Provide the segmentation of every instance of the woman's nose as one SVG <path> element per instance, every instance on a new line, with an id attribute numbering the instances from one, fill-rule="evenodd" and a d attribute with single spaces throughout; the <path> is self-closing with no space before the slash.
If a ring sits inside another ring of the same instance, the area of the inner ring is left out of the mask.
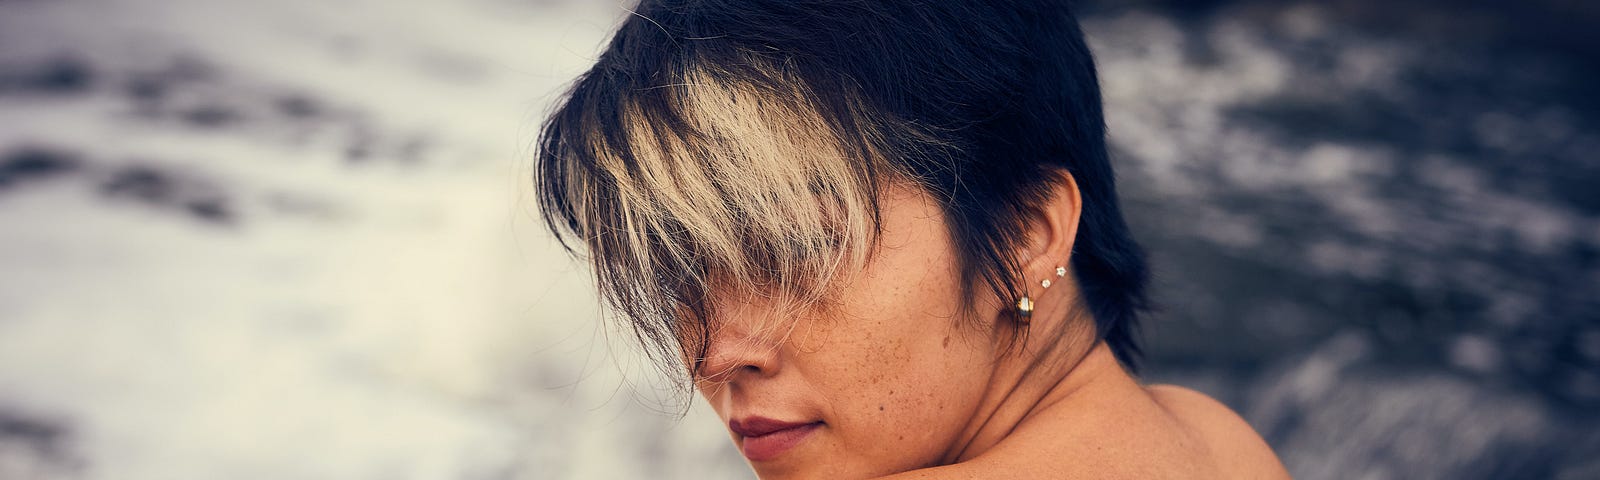
<path id="1" fill-rule="evenodd" d="M 710 332 L 704 358 L 698 364 L 696 375 L 703 380 L 715 382 L 736 382 L 775 375 L 780 370 L 782 338 L 771 334 L 753 333 L 739 325 L 723 324 Z"/>

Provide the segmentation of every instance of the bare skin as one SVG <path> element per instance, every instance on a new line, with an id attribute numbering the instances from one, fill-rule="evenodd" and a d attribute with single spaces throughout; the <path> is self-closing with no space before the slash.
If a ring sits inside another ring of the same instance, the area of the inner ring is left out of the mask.
<path id="1" fill-rule="evenodd" d="M 1037 309 L 1026 326 L 1009 316 L 1010 299 L 979 298 L 976 322 L 960 321 L 961 289 L 956 274 L 957 256 L 935 203 L 915 189 L 897 187 L 884 196 L 882 235 L 868 267 L 846 285 L 841 296 L 823 312 L 775 323 L 768 304 L 760 298 L 721 302 L 707 357 L 696 374 L 698 390 L 730 429 L 730 435 L 761 478 L 1141 478 L 1289 478 L 1284 468 L 1263 440 L 1230 409 L 1199 393 L 1173 386 L 1143 386 L 1122 368 L 1107 345 L 1095 340 L 1092 321 L 1084 311 L 1073 276 L 1056 277 L 1056 267 L 1069 265 L 1082 204 L 1074 181 L 1065 177 L 1052 197 L 1028 222 L 1028 243 L 1017 254 Z M 759 433 L 748 437 L 732 426 L 755 416 L 807 426 L 797 442 L 776 452 L 758 447 Z"/>
<path id="2" fill-rule="evenodd" d="M 1290 478 L 1272 451 L 1247 423 L 1223 405 L 1198 392 L 1171 385 L 1141 386 L 1121 368 L 1105 345 L 1099 343 L 1072 372 L 1039 400 L 1038 406 L 1016 423 L 1011 433 L 977 455 L 946 466 L 916 470 L 882 478 L 905 479 L 1027 478 L 1144 479 L 1277 479 Z"/>

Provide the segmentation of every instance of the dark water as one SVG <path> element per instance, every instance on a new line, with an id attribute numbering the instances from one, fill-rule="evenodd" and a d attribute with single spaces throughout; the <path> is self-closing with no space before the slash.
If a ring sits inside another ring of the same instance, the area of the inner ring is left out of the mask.
<path id="1" fill-rule="evenodd" d="M 1152 2 L 1138 7 L 1092 4 L 1088 21 L 1111 93 L 1117 81 L 1178 64 L 1190 89 L 1144 89 L 1107 98 L 1129 217 L 1155 259 L 1161 308 L 1146 325 L 1150 379 L 1188 384 L 1210 392 L 1242 412 L 1273 444 L 1297 478 L 1595 478 L 1600 472 L 1600 257 L 1600 87 L 1600 42 L 1595 42 L 1600 10 L 1590 3 L 1550 1 L 1513 4 L 1489 2 L 1338 2 L 1290 4 L 1259 2 Z M 1161 57 L 1149 47 L 1151 39 L 1176 39 L 1175 60 L 1117 60 Z M 1247 86 L 1221 101 L 1204 92 L 1211 84 Z M 1277 78 L 1271 87 L 1251 89 L 1264 72 Z"/>

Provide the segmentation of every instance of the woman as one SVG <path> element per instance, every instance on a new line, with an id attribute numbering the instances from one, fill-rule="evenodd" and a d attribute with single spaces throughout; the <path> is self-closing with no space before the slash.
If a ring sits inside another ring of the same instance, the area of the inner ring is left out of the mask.
<path id="1" fill-rule="evenodd" d="M 1093 62 L 1072 14 L 1058 1 L 648 0 L 633 10 L 593 68 L 580 78 L 543 129 L 537 183 L 546 219 L 567 245 L 587 249 L 602 293 L 669 373 L 683 374 L 726 423 L 735 444 L 762 478 L 860 478 L 892 475 L 910 478 L 1279 478 L 1288 476 L 1260 436 L 1227 408 L 1200 394 L 1176 387 L 1145 387 L 1132 376 L 1139 353 L 1133 327 L 1144 302 L 1146 265 L 1118 210 Z"/>

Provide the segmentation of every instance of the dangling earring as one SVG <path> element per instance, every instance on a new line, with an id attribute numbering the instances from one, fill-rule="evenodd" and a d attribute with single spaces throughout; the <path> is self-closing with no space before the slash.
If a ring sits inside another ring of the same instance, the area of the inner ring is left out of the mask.
<path id="1" fill-rule="evenodd" d="M 1034 310 L 1034 304 L 1031 298 L 1025 293 L 1017 302 L 1016 306 L 1019 317 L 1021 323 L 1029 323 L 1032 314 Z M 1067 269 L 1063 266 L 1058 266 L 1055 270 L 1056 278 L 1064 278 Z M 1047 289 L 1053 284 L 1052 279 L 1046 279 L 1041 281 L 1041 287 Z"/>

